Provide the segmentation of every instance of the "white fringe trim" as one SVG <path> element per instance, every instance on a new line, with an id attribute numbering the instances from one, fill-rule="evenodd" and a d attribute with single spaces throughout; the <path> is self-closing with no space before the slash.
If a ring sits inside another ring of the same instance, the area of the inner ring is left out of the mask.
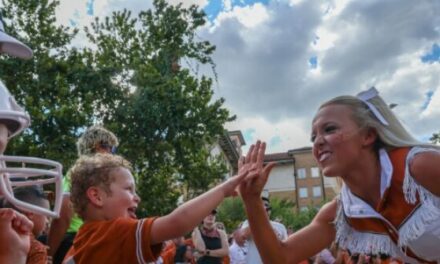
<path id="1" fill-rule="evenodd" d="M 339 200 L 337 215 L 335 220 L 336 232 L 336 241 L 341 248 L 346 249 L 353 253 L 374 254 L 385 254 L 391 256 L 398 256 L 397 247 L 388 235 L 384 235 L 371 233 L 366 233 L 357 231 L 352 228 L 347 222 L 344 216 L 342 205 Z"/>
<path id="2" fill-rule="evenodd" d="M 426 231 L 426 226 L 440 221 L 440 198 L 434 195 L 422 186 L 418 184 L 410 174 L 408 166 L 415 155 L 422 152 L 433 151 L 437 152 L 440 150 L 429 148 L 414 147 L 410 151 L 407 156 L 403 188 L 405 199 L 409 204 L 416 204 L 417 193 L 418 194 L 421 204 L 417 210 L 403 226 L 399 229 L 399 245 L 400 247 L 408 245 L 409 241 L 417 239 Z"/>

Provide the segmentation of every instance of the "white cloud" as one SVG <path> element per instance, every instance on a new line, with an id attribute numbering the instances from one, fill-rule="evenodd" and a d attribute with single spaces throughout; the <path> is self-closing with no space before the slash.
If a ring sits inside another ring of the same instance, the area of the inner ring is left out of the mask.
<path id="1" fill-rule="evenodd" d="M 264 5 L 257 3 L 253 5 L 243 7 L 237 6 L 230 10 L 230 3 L 227 5 L 225 0 L 225 7 L 224 11 L 219 14 L 216 19 L 216 26 L 221 26 L 221 22 L 228 20 L 235 19 L 240 22 L 240 24 L 247 28 L 252 28 L 257 26 L 266 21 L 270 17 Z"/>
<path id="2" fill-rule="evenodd" d="M 188 7 L 195 4 L 202 8 L 206 6 L 207 5 L 209 1 L 207 0 L 166 0 L 170 3 L 175 5 L 181 3 L 183 7 Z"/>
<path id="3" fill-rule="evenodd" d="M 231 11 L 232 7 L 232 0 L 223 0 L 224 11 Z"/>
<path id="4" fill-rule="evenodd" d="M 58 23 L 64 25 L 71 25 L 71 20 L 73 20 L 78 23 L 82 22 L 82 20 L 87 19 L 86 10 L 87 12 L 86 8 L 87 0 L 78 0 L 76 1 L 62 1 L 56 10 L 57 20 Z"/>
<path id="5" fill-rule="evenodd" d="M 267 6 L 259 3 L 246 6 L 234 6 L 233 1 L 223 0 L 224 9 L 215 20 L 199 31 L 199 36 L 212 42 L 217 48 L 214 57 L 217 67 L 219 86 L 215 88 L 215 96 L 226 98 L 226 107 L 239 118 L 227 127 L 244 131 L 254 129 L 254 137 L 269 141 L 276 139 L 277 144 L 267 147 L 270 153 L 308 145 L 310 121 L 320 103 L 335 96 L 345 94 L 354 94 L 374 84 L 388 103 L 398 103 L 396 111 L 403 121 L 418 138 L 425 138 L 438 130 L 438 117 L 440 113 L 440 62 L 429 64 L 422 63 L 419 57 L 430 51 L 433 44 L 440 43 L 440 1 L 422 1 L 415 4 L 410 0 L 370 1 L 330 0 L 325 2 L 321 1 L 271 0 Z M 95 15 L 103 18 L 115 10 L 126 8 L 135 12 L 152 7 L 152 1 L 132 0 L 101 0 L 94 2 Z M 80 27 L 91 22 L 91 17 L 86 15 L 86 0 L 71 1 L 63 0 L 58 15 L 59 22 L 68 25 L 69 19 L 76 18 Z M 309 66 L 309 58 L 317 56 L 318 68 L 311 70 Z M 429 91 L 435 92 L 426 110 L 422 109 Z M 208 0 L 191 0 L 184 4 L 196 3 L 206 7 Z"/>
<path id="6" fill-rule="evenodd" d="M 335 43 L 338 39 L 338 34 L 329 31 L 324 27 L 319 27 L 317 28 L 317 32 L 316 34 L 318 39 L 316 40 L 316 44 L 313 45 L 313 49 L 317 51 L 325 51 L 334 47 Z"/>
<path id="7" fill-rule="evenodd" d="M 214 58 L 217 65 L 220 87 L 216 90 L 216 94 L 225 98 L 227 107 L 239 117 L 234 128 L 243 130 L 253 128 L 260 138 L 269 141 L 276 136 L 280 136 L 285 150 L 310 144 L 307 137 L 310 121 L 320 103 L 333 97 L 344 94 L 354 94 L 373 85 L 377 87 L 386 101 L 399 104 L 396 111 L 402 120 L 417 137 L 422 138 L 438 130 L 440 91 L 439 77 L 440 73 L 439 63 L 425 64 L 420 61 L 420 56 L 430 50 L 434 43 L 440 43 L 440 16 L 440 1 L 427 1 L 414 5 L 412 1 L 330 1 L 325 4 L 309 1 L 290 2 L 280 0 L 270 2 L 265 8 L 266 17 L 256 26 L 250 28 L 236 18 L 238 13 L 226 12 L 220 14 L 214 28 L 209 31 L 203 31 L 202 35 L 218 46 Z M 429 107 L 423 112 L 422 108 L 428 91 L 435 91 Z M 318 56 L 318 69 L 310 70 L 308 60 L 313 56 Z M 275 128 L 289 130 L 284 133 L 275 132 Z M 286 135 L 299 134 L 290 141 Z M 292 122 L 293 126 L 279 125 L 285 122 Z"/>
<path id="8" fill-rule="evenodd" d="M 285 119 L 275 123 L 261 117 L 244 117 L 242 118 L 238 117 L 237 120 L 227 125 L 227 129 L 232 130 L 241 130 L 243 134 L 246 131 L 254 131 L 251 139 L 247 138 L 246 146 L 242 148 L 244 153 L 246 153 L 247 149 L 258 139 L 268 142 L 267 153 L 284 152 L 290 149 L 303 147 L 310 145 L 310 130 L 296 129 L 300 127 L 308 126 L 308 124 L 304 124 L 302 119 Z M 281 139 L 276 145 L 269 144 L 272 139 Z"/>

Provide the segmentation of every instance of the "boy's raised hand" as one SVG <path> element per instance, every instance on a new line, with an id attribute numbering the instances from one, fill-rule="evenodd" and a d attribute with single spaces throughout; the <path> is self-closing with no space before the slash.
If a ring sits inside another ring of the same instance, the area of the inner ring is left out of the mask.
<path id="1" fill-rule="evenodd" d="M 271 162 L 265 165 L 264 164 L 264 158 L 266 146 L 266 142 L 257 141 L 256 144 L 251 146 L 245 158 L 240 160 L 238 165 L 240 172 L 241 168 L 247 169 L 248 173 L 244 180 L 240 182 L 239 188 L 239 192 L 243 199 L 255 197 L 260 200 L 261 193 L 266 183 L 271 170 L 276 164 L 275 162 Z"/>

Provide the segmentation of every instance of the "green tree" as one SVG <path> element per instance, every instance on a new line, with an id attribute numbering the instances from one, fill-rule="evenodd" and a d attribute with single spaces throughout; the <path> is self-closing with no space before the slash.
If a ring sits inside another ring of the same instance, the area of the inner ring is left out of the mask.
<path id="1" fill-rule="evenodd" d="M 15 138 L 8 147 L 8 152 L 21 155 L 32 155 L 60 161 L 67 169 L 76 158 L 75 143 L 79 134 L 89 125 L 101 116 L 108 115 L 107 109 L 113 109 L 114 102 L 119 93 L 119 89 L 112 89 L 114 86 L 106 73 L 98 71 L 94 66 L 93 57 L 90 52 L 76 49 L 71 47 L 71 43 L 77 32 L 69 27 L 55 25 L 55 9 L 59 5 L 59 1 L 39 0 L 4 0 L 2 11 L 5 22 L 5 31 L 17 37 L 32 48 L 34 55 L 33 60 L 23 61 L 18 59 L 4 58 L 0 61 L 0 74 L 1 78 L 19 103 L 29 112 L 32 122 L 31 127 L 20 136 Z"/>
<path id="2" fill-rule="evenodd" d="M 242 200 L 238 197 L 233 198 L 231 197 L 224 200 L 218 208 L 218 211 L 216 220 L 224 223 L 227 233 L 231 233 L 240 226 L 241 223 L 247 219 L 246 214 Z"/>
<path id="3" fill-rule="evenodd" d="M 212 80 L 205 76 L 200 76 L 189 67 L 179 67 L 183 61 L 189 61 L 193 64 L 207 64 L 215 67 L 211 57 L 215 47 L 206 41 L 199 41 L 196 37 L 196 32 L 205 22 L 205 14 L 195 6 L 184 8 L 180 5 L 175 6 L 169 5 L 163 0 L 154 0 L 154 10 L 143 11 L 134 18 L 128 10 L 115 12 L 109 17 L 102 19 L 97 18 L 90 28 L 85 29 L 89 39 L 97 47 L 96 60 L 97 66 L 101 71 L 113 73 L 112 80 L 125 91 L 113 114 L 105 117 L 103 123 L 117 133 L 121 140 L 121 152 L 133 163 L 138 179 L 138 184 L 142 202 L 143 214 L 164 214 L 175 208 L 177 199 L 182 190 L 186 197 L 190 198 L 210 188 L 212 184 L 222 179 L 226 169 L 215 159 L 210 158 L 210 147 L 224 131 L 223 124 L 232 118 L 223 106 L 223 99 L 213 100 Z"/>
<path id="4" fill-rule="evenodd" d="M 295 205 L 294 203 L 290 201 L 285 199 L 280 199 L 275 197 L 270 199 L 271 209 L 272 207 L 271 214 L 271 219 L 277 219 L 281 222 L 287 227 L 293 227 L 295 220 L 295 216 L 294 209 Z"/>
<path id="5" fill-rule="evenodd" d="M 434 133 L 430 139 L 433 144 L 440 144 L 440 132 L 438 133 Z"/>
<path id="6" fill-rule="evenodd" d="M 296 231 L 304 227 L 310 223 L 316 215 L 318 211 L 318 209 L 312 206 L 309 206 L 307 210 L 302 211 L 294 213 L 293 221 L 290 223 L 288 223 L 285 225 L 291 228 L 295 231 Z"/>
<path id="7" fill-rule="evenodd" d="M 299 230 L 310 223 L 317 213 L 318 211 L 315 207 L 311 206 L 307 210 L 296 212 L 295 205 L 293 202 L 285 199 L 281 199 L 274 197 L 270 198 L 271 210 L 270 218 L 281 222 L 288 228 L 295 230 Z M 232 233 L 235 229 L 239 227 L 242 222 L 247 219 L 246 213 L 242 201 L 238 198 L 226 198 L 218 208 L 217 220 L 224 223 L 226 228 L 229 233 Z"/>

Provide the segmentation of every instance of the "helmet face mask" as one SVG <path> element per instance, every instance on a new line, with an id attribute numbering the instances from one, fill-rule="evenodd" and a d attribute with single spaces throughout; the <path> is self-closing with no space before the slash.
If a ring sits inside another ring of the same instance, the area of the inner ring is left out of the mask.
<path id="1" fill-rule="evenodd" d="M 62 167 L 60 163 L 53 161 L 39 158 L 12 156 L 4 156 L 3 152 L 7 145 L 9 139 L 20 133 L 30 125 L 30 117 L 23 108 L 19 106 L 4 84 L 0 80 L 0 124 L 5 125 L 0 127 L 0 159 L 0 197 L 3 197 L 15 207 L 23 210 L 45 215 L 52 217 L 58 217 L 60 211 L 62 199 Z M 43 190 L 43 186 L 54 191 L 55 191 L 54 208 L 50 210 L 16 199 L 13 191 L 15 186 L 39 186 Z M 33 54 L 30 48 L 18 40 L 4 32 L 3 20 L 0 13 L 0 53 L 4 53 L 16 57 L 24 59 L 30 59 Z M 45 186 L 50 185 L 50 187 Z"/>
<path id="2" fill-rule="evenodd" d="M 60 163 L 50 160 L 32 157 L 6 156 L 2 153 L 7 144 L 8 140 L 21 132 L 30 125 L 30 118 L 23 108 L 19 106 L 1 81 L 0 82 L 0 124 L 4 124 L 9 133 L 1 134 L 0 142 L 2 150 L 0 154 L 0 197 L 3 197 L 15 207 L 22 210 L 45 215 L 51 217 L 58 217 L 60 211 L 62 200 L 62 166 Z M 16 199 L 14 195 L 14 187 L 25 186 L 32 186 L 30 185 L 43 187 L 42 189 L 51 190 L 55 192 L 53 204 L 54 204 L 53 210 L 49 209 Z"/>
<path id="3" fill-rule="evenodd" d="M 0 158 L 0 191 L 6 200 L 8 201 L 16 207 L 25 211 L 28 211 L 56 218 L 59 217 L 62 199 L 62 166 L 60 163 L 50 160 L 30 157 L 10 156 L 1 155 Z M 38 186 L 42 189 L 49 189 L 54 191 L 55 195 L 53 203 L 54 204 L 53 209 L 49 209 L 25 202 L 18 199 L 14 196 L 14 187 Z"/>

